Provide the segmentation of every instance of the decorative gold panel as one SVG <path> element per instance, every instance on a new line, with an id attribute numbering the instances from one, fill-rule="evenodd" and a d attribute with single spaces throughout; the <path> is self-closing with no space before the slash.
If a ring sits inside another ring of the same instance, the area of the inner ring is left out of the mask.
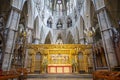
<path id="1" fill-rule="evenodd" d="M 35 69 L 35 68 L 39 69 L 39 66 L 43 66 L 42 68 L 43 72 L 45 72 L 44 70 L 48 69 L 45 67 L 51 64 L 55 64 L 58 65 L 58 64 L 66 66 L 64 65 L 69 64 L 70 64 L 74 67 L 71 69 L 78 70 L 86 70 L 84 71 L 88 72 L 88 53 L 89 55 L 91 51 L 90 48 L 91 50 L 91 45 L 87 45 L 75 44 L 37 44 L 39 45 L 33 44 L 31 44 L 27 45 L 27 46 L 29 50 L 29 53 L 32 57 L 32 65 L 31 69 L 33 73 Z M 42 56 L 42 59 L 41 64 L 40 64 L 36 67 L 35 67 L 37 64 L 35 57 L 37 52 L 40 52 Z M 80 51 L 83 55 L 83 60 L 79 61 L 78 58 L 78 54 Z M 53 72 L 54 74 L 55 69 L 54 67 L 52 68 L 51 68 L 50 72 Z M 66 67 L 66 71 L 65 69 L 66 72 L 70 70 Z M 57 71 L 61 71 L 61 68 L 58 68 Z M 78 64 L 78 62 L 84 63 L 82 64 Z M 81 69 L 78 69 L 79 68 Z"/>
<path id="2" fill-rule="evenodd" d="M 70 67 L 64 67 L 64 73 L 70 73 L 71 71 L 70 72 Z"/>
<path id="3" fill-rule="evenodd" d="M 56 68 L 55 67 L 51 67 L 50 69 L 50 73 L 56 73 Z"/>
<path id="4" fill-rule="evenodd" d="M 63 73 L 63 67 L 57 67 L 57 73 Z"/>

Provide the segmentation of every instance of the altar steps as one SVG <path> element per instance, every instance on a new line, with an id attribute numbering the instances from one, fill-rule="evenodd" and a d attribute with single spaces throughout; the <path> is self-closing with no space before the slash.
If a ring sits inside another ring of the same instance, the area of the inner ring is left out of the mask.
<path id="1" fill-rule="evenodd" d="M 77 79 L 84 78 L 84 79 L 89 79 L 92 80 L 92 74 L 30 74 L 28 75 L 28 79 L 31 79 L 31 78 L 34 79 L 34 78 L 46 79 L 47 80 L 48 78 L 68 79 L 68 78 L 75 78 L 76 79 L 77 78 Z M 47 78 L 47 79 L 46 78 Z M 57 80 L 57 79 L 56 80 Z"/>

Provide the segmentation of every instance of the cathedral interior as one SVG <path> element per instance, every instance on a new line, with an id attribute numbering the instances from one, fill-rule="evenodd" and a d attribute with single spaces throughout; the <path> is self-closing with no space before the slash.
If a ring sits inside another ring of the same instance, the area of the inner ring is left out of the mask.
<path id="1" fill-rule="evenodd" d="M 0 0 L 0 80 L 120 80 L 120 22 L 120 0 Z"/>

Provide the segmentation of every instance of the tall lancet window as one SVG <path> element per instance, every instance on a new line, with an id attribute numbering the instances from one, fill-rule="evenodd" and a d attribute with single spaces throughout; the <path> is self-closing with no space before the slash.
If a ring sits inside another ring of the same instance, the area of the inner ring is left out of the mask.
<path id="1" fill-rule="evenodd" d="M 57 0 L 57 3 L 60 4 L 63 2 L 61 0 Z"/>
<path id="2" fill-rule="evenodd" d="M 67 25 L 68 29 L 70 27 L 72 27 L 72 22 L 71 18 L 68 18 L 67 21 Z"/>
<path id="3" fill-rule="evenodd" d="M 73 11 L 73 7 L 74 1 L 73 0 L 69 0 L 66 5 L 67 9 L 67 15 L 71 14 Z"/>
<path id="4" fill-rule="evenodd" d="M 56 8 L 57 10 L 58 15 L 62 15 L 63 8 L 62 1 L 63 0 L 57 0 Z"/>
<path id="5" fill-rule="evenodd" d="M 50 17 L 47 21 L 47 27 L 52 28 L 52 18 Z"/>
<path id="6" fill-rule="evenodd" d="M 50 0 L 49 6 L 51 10 L 52 8 L 52 0 Z"/>

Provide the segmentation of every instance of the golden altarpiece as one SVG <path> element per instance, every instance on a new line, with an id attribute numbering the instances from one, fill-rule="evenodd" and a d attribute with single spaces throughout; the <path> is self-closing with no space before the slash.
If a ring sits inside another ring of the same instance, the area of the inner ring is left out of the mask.
<path id="1" fill-rule="evenodd" d="M 28 67 L 29 67 L 31 72 L 39 71 L 43 73 L 68 73 L 77 72 L 81 70 L 85 70 L 83 71 L 88 72 L 88 56 L 91 52 L 91 45 L 87 45 L 75 44 L 37 44 L 39 45 L 33 44 L 29 44 L 28 47 L 29 58 L 30 58 L 28 63 Z M 82 59 L 78 59 L 78 55 L 81 54 L 82 54 L 83 58 Z M 38 55 L 40 56 L 38 59 Z"/>

